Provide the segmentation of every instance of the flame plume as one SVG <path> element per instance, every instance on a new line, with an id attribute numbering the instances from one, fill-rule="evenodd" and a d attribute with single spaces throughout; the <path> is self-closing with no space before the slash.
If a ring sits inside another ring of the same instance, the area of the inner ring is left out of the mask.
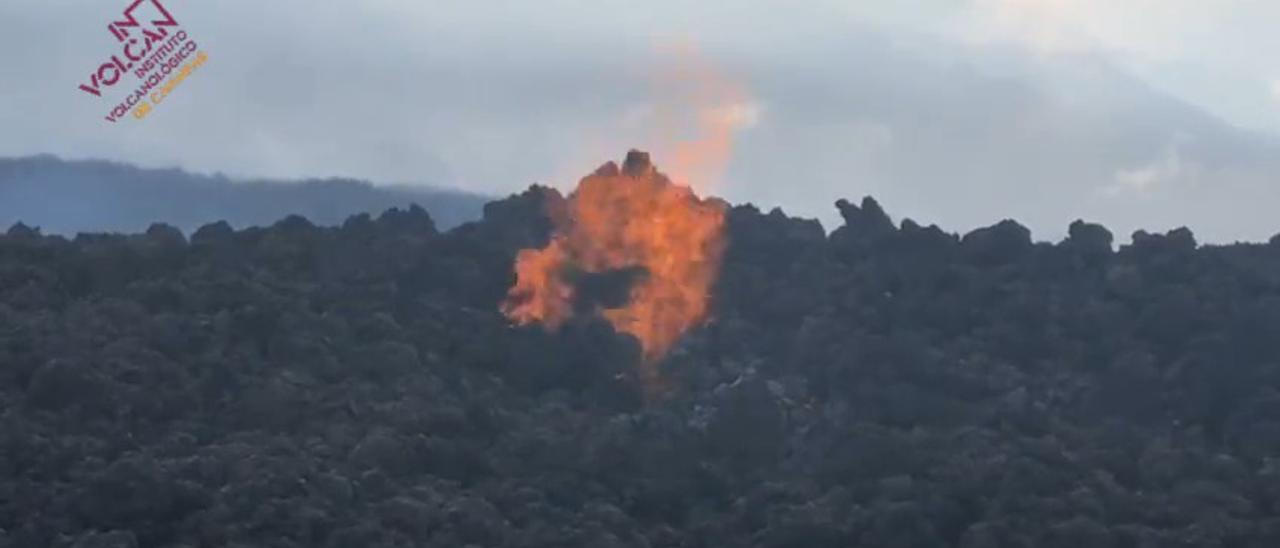
<path id="1" fill-rule="evenodd" d="M 573 314 L 576 289 L 572 281 L 574 272 L 600 273 L 631 268 L 643 269 L 643 275 L 633 284 L 624 306 L 597 310 L 617 331 L 631 334 L 640 341 L 645 363 L 651 366 L 669 350 L 682 333 L 706 319 L 710 287 L 716 278 L 725 242 L 723 228 L 727 206 L 720 200 L 698 198 L 688 187 L 676 185 L 654 167 L 645 153 L 631 150 L 621 169 L 611 161 L 581 180 L 576 190 L 551 215 L 556 229 L 547 247 L 520 251 L 516 261 L 517 283 L 512 287 L 501 310 L 518 324 L 540 323 L 549 329 L 556 329 Z M 657 377 L 650 367 L 646 367 L 646 378 Z"/>
<path id="2" fill-rule="evenodd" d="M 743 86 L 716 69 L 688 42 L 677 42 L 668 49 L 672 59 L 657 76 L 653 103 L 638 110 L 640 123 L 650 126 L 658 152 L 673 162 L 672 178 L 656 170 L 646 153 L 631 150 L 621 168 L 611 161 L 581 180 L 567 199 L 552 200 L 548 207 L 555 231 L 545 248 L 521 250 L 516 259 L 517 279 L 501 308 L 517 324 L 540 323 L 549 330 L 556 329 L 577 312 L 600 313 L 617 331 L 634 335 L 643 350 L 642 377 L 652 388 L 657 380 L 656 365 L 686 331 L 707 319 L 709 294 L 717 276 L 725 244 L 724 224 L 728 205 L 717 199 L 700 199 L 690 187 L 706 192 L 723 174 L 731 156 L 734 133 L 755 124 L 760 111 Z M 608 276 L 617 273 L 639 273 L 631 282 L 625 302 L 597 302 L 591 299 L 593 275 Z"/>

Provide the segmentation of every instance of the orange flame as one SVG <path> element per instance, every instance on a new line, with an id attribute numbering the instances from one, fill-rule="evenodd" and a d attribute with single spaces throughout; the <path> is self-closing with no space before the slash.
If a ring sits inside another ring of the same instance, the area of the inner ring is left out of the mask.
<path id="1" fill-rule="evenodd" d="M 683 332 L 706 319 L 709 291 L 716 277 L 725 242 L 723 231 L 726 207 L 722 201 L 699 199 L 689 188 L 676 185 L 650 165 L 645 154 L 633 151 L 621 171 L 612 161 L 582 180 L 564 205 L 564 211 L 552 213 L 556 230 L 549 244 L 541 250 L 522 249 L 516 260 L 517 281 L 502 308 L 506 315 L 520 324 L 539 322 L 552 330 L 572 316 L 575 290 L 569 279 L 571 268 L 597 273 L 635 267 L 642 267 L 646 274 L 632 286 L 625 306 L 599 311 L 618 331 L 631 334 L 640 341 L 646 363 L 652 363 L 667 352 Z"/>
<path id="2" fill-rule="evenodd" d="M 538 323 L 555 330 L 574 314 L 574 271 L 597 273 L 640 267 L 645 275 L 633 283 L 624 306 L 596 310 L 620 332 L 631 334 L 640 342 L 643 354 L 642 378 L 651 383 L 657 381 L 656 362 L 669 351 L 683 333 L 707 319 L 709 294 L 716 277 L 725 245 L 724 227 L 727 205 L 718 199 L 700 199 L 689 186 L 705 188 L 722 174 L 731 154 L 733 131 L 754 122 L 755 110 L 738 86 L 716 72 L 688 46 L 677 47 L 680 62 L 662 75 L 662 100 L 653 108 L 651 121 L 661 134 L 658 149 L 675 160 L 674 182 L 650 164 L 648 154 L 631 151 L 621 169 L 611 161 L 583 179 L 566 200 L 554 201 L 549 209 L 555 230 L 546 248 L 521 250 L 516 259 L 516 280 L 501 310 L 519 325 Z"/>

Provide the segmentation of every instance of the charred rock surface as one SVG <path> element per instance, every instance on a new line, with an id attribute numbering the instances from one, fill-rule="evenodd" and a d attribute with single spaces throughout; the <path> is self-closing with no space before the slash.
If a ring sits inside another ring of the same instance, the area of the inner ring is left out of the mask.
<path id="1" fill-rule="evenodd" d="M 635 379 L 640 346 L 599 319 L 580 315 L 555 332 L 510 325 L 499 312 L 518 249 L 545 245 L 551 226 L 543 211 L 560 195 L 535 188 L 485 208 L 485 218 L 442 234 L 421 208 L 352 217 L 340 227 L 319 227 L 298 216 L 243 232 L 208 224 L 189 238 L 160 224 L 138 235 L 47 236 L 21 225 L 0 236 L 0 546 L 119 547 L 292 546 L 696 547 L 1051 547 L 1278 546 L 1280 536 L 1280 243 L 1198 247 L 1190 231 L 1142 234 L 1113 252 L 1112 235 L 1099 225 L 1074 223 L 1065 242 L 1037 243 L 1013 220 L 960 236 L 905 220 L 896 226 L 874 200 L 838 204 L 847 223 L 828 237 L 817 223 L 741 205 L 728 212 L 729 243 L 713 297 L 712 322 L 689 332 L 661 364 L 666 390 L 647 400 Z M 624 279 L 601 279 L 598 305 L 611 302 Z M 638 157 L 622 169 L 643 169 Z"/>

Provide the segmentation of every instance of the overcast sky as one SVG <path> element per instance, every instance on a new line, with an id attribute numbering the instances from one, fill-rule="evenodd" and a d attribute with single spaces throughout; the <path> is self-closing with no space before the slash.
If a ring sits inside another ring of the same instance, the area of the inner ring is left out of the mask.
<path id="1" fill-rule="evenodd" d="M 1188 224 L 1203 241 L 1264 240 L 1280 229 L 1280 74 L 1280 2 L 1261 0 L 935 0 L 777 2 L 708 0 L 482 2 L 395 0 L 322 3 L 311 0 L 163 0 L 209 59 L 145 119 L 107 123 L 102 117 L 135 81 L 131 79 L 100 100 L 75 88 L 120 47 L 106 29 L 126 0 L 5 0 L 0 6 L 4 85 L 0 86 L 0 157 L 44 153 L 257 177 L 352 176 L 380 182 L 434 184 L 504 195 L 538 181 L 569 189 L 579 176 L 634 147 L 653 149 L 660 167 L 670 146 L 664 115 L 709 99 L 698 94 L 710 78 L 735 131 L 731 161 L 713 192 L 838 225 L 833 200 L 874 194 L 892 214 L 962 232 L 1011 216 L 1032 228 L 1036 239 L 1056 240 L 1076 217 L 1105 223 L 1125 242 L 1136 227 L 1160 231 Z M 678 67 L 698 66 L 689 83 Z"/>

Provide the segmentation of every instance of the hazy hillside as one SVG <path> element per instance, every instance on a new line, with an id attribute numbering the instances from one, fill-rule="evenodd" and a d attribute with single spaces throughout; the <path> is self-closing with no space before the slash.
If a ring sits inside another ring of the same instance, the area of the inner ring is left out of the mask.
<path id="1" fill-rule="evenodd" d="M 0 158 L 0 227 L 20 222 L 39 227 L 46 233 L 73 234 L 79 232 L 119 231 L 132 232 L 142 230 L 154 222 L 168 223 L 189 233 L 204 224 L 224 220 L 235 227 L 264 226 L 290 214 L 299 214 L 322 226 L 338 224 L 351 215 L 419 203 L 443 229 L 478 218 L 486 198 L 458 191 L 429 188 L 377 187 L 362 181 L 347 179 L 308 180 L 293 182 L 263 181 L 237 181 L 225 177 L 194 174 L 175 169 L 144 169 L 124 164 L 101 161 L 65 161 L 48 155 L 23 158 Z"/>

